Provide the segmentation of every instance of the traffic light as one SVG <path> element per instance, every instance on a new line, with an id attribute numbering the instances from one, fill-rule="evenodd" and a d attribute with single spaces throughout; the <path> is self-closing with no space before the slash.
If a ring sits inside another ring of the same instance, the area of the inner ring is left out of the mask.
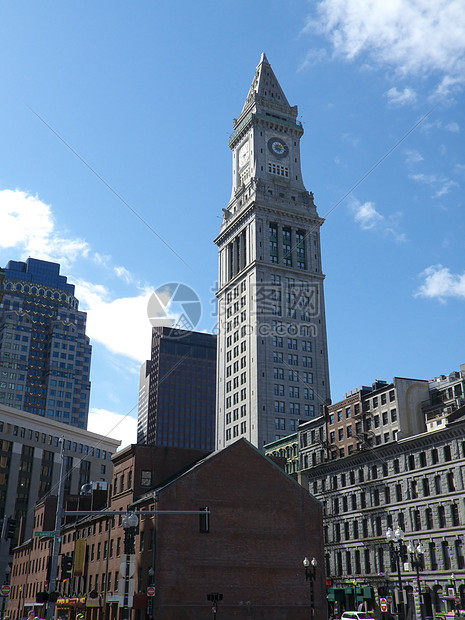
<path id="1" fill-rule="evenodd" d="M 73 565 L 73 560 L 72 556 L 64 555 L 62 555 L 61 564 L 61 581 L 65 581 L 71 578 L 71 572 Z"/>
<path id="2" fill-rule="evenodd" d="M 16 519 L 11 517 L 10 516 L 7 520 L 5 530 L 5 538 L 8 539 L 13 539 L 15 535 L 16 525 Z"/>

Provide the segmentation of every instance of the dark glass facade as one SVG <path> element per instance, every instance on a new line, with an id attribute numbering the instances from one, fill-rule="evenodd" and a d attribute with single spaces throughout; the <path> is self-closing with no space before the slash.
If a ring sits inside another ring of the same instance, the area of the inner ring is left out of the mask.
<path id="1" fill-rule="evenodd" d="M 74 285 L 67 282 L 67 278 L 60 274 L 60 264 L 29 258 L 26 262 L 10 261 L 4 269 L 0 269 L 0 402 L 25 411 L 82 428 L 86 428 L 89 410 L 91 346 L 85 333 L 86 313 L 78 310 L 79 303 L 74 294 Z"/>
<path id="2" fill-rule="evenodd" d="M 151 445 L 213 450 L 215 445 L 215 392 L 216 370 L 216 336 L 197 332 L 191 332 L 163 327 L 153 328 L 146 423 L 143 428 L 139 428 L 138 442 Z"/>

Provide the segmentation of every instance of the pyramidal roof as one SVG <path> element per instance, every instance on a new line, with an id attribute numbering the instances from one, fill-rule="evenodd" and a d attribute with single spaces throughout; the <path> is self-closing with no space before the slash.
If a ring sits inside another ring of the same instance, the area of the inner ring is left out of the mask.
<path id="1" fill-rule="evenodd" d="M 289 103 L 269 63 L 265 53 L 262 53 L 260 61 L 257 67 L 255 75 L 246 100 L 242 112 L 244 112 L 256 98 L 258 95 L 264 102 L 268 102 L 275 105 L 286 106 L 290 107 Z"/>

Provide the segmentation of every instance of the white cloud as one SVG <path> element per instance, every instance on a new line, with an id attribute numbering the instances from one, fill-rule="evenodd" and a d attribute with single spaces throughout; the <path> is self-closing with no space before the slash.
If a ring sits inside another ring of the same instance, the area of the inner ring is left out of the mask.
<path id="1" fill-rule="evenodd" d="M 445 127 L 446 130 L 451 132 L 453 133 L 457 133 L 460 131 L 460 127 L 458 123 L 453 121 L 453 122 L 448 123 Z"/>
<path id="2" fill-rule="evenodd" d="M 451 180 L 448 180 L 444 181 L 440 188 L 436 191 L 433 197 L 435 198 L 439 198 L 443 196 L 448 194 L 453 187 L 459 187 L 459 184 L 456 182 Z"/>
<path id="3" fill-rule="evenodd" d="M 357 223 L 359 223 L 362 229 L 367 230 L 374 228 L 377 225 L 384 220 L 383 216 L 377 212 L 372 202 L 366 202 L 362 204 L 358 203 L 354 205 L 354 218 Z"/>
<path id="4" fill-rule="evenodd" d="M 415 295 L 417 297 L 434 298 L 444 302 L 447 297 L 452 298 L 465 299 L 465 272 L 462 274 L 452 274 L 449 269 L 440 265 L 430 266 L 419 275 L 424 278 L 424 282 L 420 287 Z"/>
<path id="5" fill-rule="evenodd" d="M 318 19 L 309 18 L 305 31 L 310 32 L 316 28 L 331 40 L 335 54 L 351 60 L 365 52 L 372 61 L 392 68 L 402 75 L 421 75 L 436 73 L 442 77 L 437 91 L 441 96 L 449 93 L 465 82 L 465 3 L 461 0 L 382 0 L 321 0 L 317 6 Z"/>
<path id="6" fill-rule="evenodd" d="M 114 271 L 118 277 L 127 283 L 130 283 L 134 281 L 134 279 L 131 273 L 125 267 L 119 266 L 114 266 Z"/>
<path id="7" fill-rule="evenodd" d="M 120 449 L 126 446 L 137 442 L 137 419 L 129 415 L 124 415 L 109 411 L 105 409 L 90 409 L 88 421 L 88 430 L 95 433 L 118 440 L 122 442 Z"/>
<path id="8" fill-rule="evenodd" d="M 375 230 L 385 236 L 392 236 L 398 242 L 402 242 L 406 241 L 406 235 L 400 231 L 400 226 L 399 222 L 402 215 L 400 212 L 392 214 L 388 217 L 384 216 L 376 210 L 374 203 L 369 201 L 362 203 L 353 198 L 350 204 L 350 208 L 354 216 L 354 220 L 358 223 L 363 230 Z"/>
<path id="9" fill-rule="evenodd" d="M 416 99 L 416 95 L 415 91 L 410 88 L 405 87 L 403 91 L 399 91 L 395 86 L 387 91 L 386 95 L 388 99 L 388 103 L 391 105 L 400 105 L 398 106 L 414 103 Z"/>
<path id="10" fill-rule="evenodd" d="M 24 258 L 31 256 L 36 258 L 58 262 L 66 268 L 79 257 L 89 255 L 89 246 L 84 240 L 67 238 L 59 234 L 56 229 L 51 207 L 38 198 L 19 190 L 7 190 L 0 190 L 0 248 L 7 249 L 14 249 Z"/>
<path id="11" fill-rule="evenodd" d="M 299 66 L 297 71 L 301 71 L 308 68 L 308 67 L 313 66 L 321 62 L 327 58 L 327 53 L 325 49 L 310 49 L 306 54 L 305 58 Z"/>
<path id="12" fill-rule="evenodd" d="M 407 150 L 406 153 L 406 162 L 408 165 L 412 165 L 420 162 L 424 160 L 423 156 L 417 151 L 415 150 Z"/>
<path id="13" fill-rule="evenodd" d="M 432 174 L 416 173 L 418 174 L 410 174 L 409 177 L 416 182 L 422 184 L 437 188 L 433 195 L 433 198 L 439 198 L 449 193 L 453 187 L 459 187 L 459 184 L 455 181 L 452 180 L 445 177 Z"/>
<path id="14" fill-rule="evenodd" d="M 87 324 L 86 333 L 93 340 L 100 342 L 112 352 L 130 357 L 141 363 L 150 356 L 151 328 L 147 315 L 147 304 L 151 291 L 142 291 L 138 296 L 111 299 L 109 291 L 101 285 L 97 285 L 81 280 L 75 281 L 76 289 L 76 295 L 80 300 L 81 306 L 87 313 Z"/>

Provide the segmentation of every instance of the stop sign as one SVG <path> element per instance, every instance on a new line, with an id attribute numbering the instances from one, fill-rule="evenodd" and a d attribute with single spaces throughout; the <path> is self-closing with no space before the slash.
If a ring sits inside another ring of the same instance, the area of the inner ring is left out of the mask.
<path id="1" fill-rule="evenodd" d="M 393 599 L 391 595 L 387 595 L 389 596 L 386 596 L 386 600 L 388 604 L 392 604 L 393 600 Z"/>
<path id="2" fill-rule="evenodd" d="M 154 596 L 155 594 L 155 587 L 153 586 L 148 586 L 147 589 L 147 596 Z"/>
<path id="3" fill-rule="evenodd" d="M 458 604 L 459 604 L 461 599 L 460 600 L 460 595 L 456 595 L 455 598 L 455 603 Z"/>
<path id="4" fill-rule="evenodd" d="M 387 612 L 387 601 L 385 598 L 381 598 L 380 601 L 380 608 L 382 612 Z"/>
<path id="5" fill-rule="evenodd" d="M 2 585 L 0 591 L 2 596 L 9 596 L 11 591 L 11 586 L 7 584 L 3 584 L 5 585 Z"/>

